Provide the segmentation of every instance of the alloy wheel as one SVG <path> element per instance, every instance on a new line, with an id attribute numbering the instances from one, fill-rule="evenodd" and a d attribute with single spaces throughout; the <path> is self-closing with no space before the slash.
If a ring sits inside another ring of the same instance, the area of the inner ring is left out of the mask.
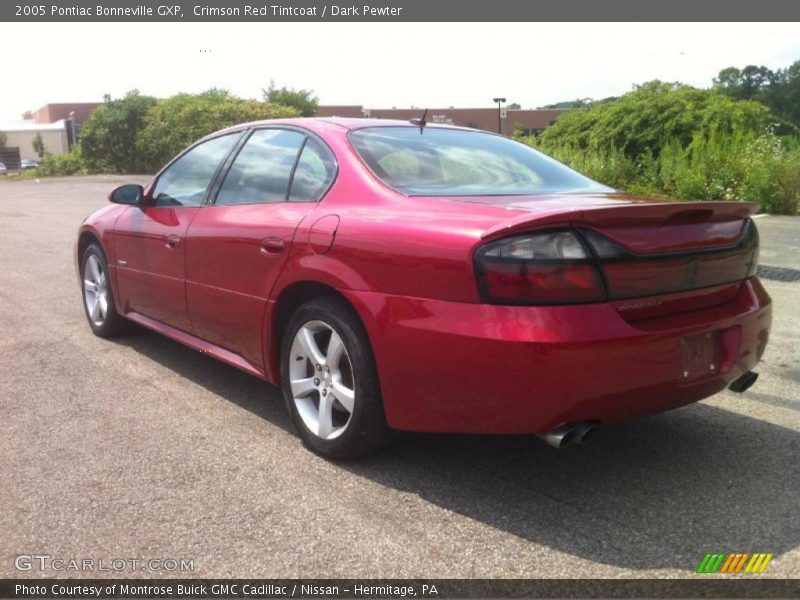
<path id="1" fill-rule="evenodd" d="M 291 394 L 300 417 L 311 433 L 324 440 L 334 440 L 343 433 L 352 419 L 355 399 L 355 383 L 352 365 L 341 336 L 329 325 L 323 321 L 315 320 L 303 324 L 296 333 L 290 350 L 289 375 Z"/>
<path id="2" fill-rule="evenodd" d="M 108 282 L 106 274 L 100 261 L 96 255 L 90 254 L 86 260 L 84 267 L 84 300 L 87 312 L 92 322 L 97 326 L 102 326 L 106 318 L 108 311 Z"/>

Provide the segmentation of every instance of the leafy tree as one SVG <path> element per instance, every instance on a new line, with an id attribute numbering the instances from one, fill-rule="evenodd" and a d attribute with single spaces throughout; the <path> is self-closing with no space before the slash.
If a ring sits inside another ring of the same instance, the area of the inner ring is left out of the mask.
<path id="1" fill-rule="evenodd" d="M 284 87 L 278 88 L 272 79 L 269 86 L 266 90 L 262 90 L 263 96 L 266 102 L 295 108 L 301 116 L 306 117 L 314 116 L 317 112 L 318 108 L 318 99 L 311 90 L 297 89 Z"/>
<path id="2" fill-rule="evenodd" d="M 734 67 L 723 69 L 713 81 L 714 87 L 729 96 L 741 100 L 763 100 L 763 91 L 776 82 L 776 73 L 763 66 L 750 65 L 741 70 Z"/>
<path id="3" fill-rule="evenodd" d="M 741 69 L 730 67 L 723 69 L 713 81 L 714 89 L 734 99 L 759 101 L 769 107 L 777 117 L 800 128 L 800 61 L 797 61 L 786 69 L 772 70 L 764 66 L 749 65 Z"/>
<path id="4" fill-rule="evenodd" d="M 176 154 L 187 146 L 208 134 L 223 128 L 244 122 L 275 118 L 296 116 L 298 110 L 284 106 L 277 106 L 256 100 L 242 99 L 232 95 L 227 90 L 211 89 L 199 94 L 182 93 L 160 101 L 150 108 L 144 119 L 144 125 L 137 137 L 135 150 L 140 161 L 142 172 L 154 172 Z"/>
<path id="5" fill-rule="evenodd" d="M 521 105 L 518 103 L 512 103 L 507 106 L 508 109 L 517 110 L 521 109 Z"/>
<path id="6" fill-rule="evenodd" d="M 0 131 L 0 148 L 4 148 L 6 146 L 7 140 L 8 138 L 6 133 L 2 131 Z"/>
<path id="7" fill-rule="evenodd" d="M 568 101 L 563 101 L 547 105 L 542 108 L 551 109 L 562 109 L 579 108 L 583 108 L 587 107 L 591 105 L 595 102 L 592 98 L 584 98 Z"/>
<path id="8" fill-rule="evenodd" d="M 729 67 L 720 71 L 718 75 L 713 80 L 713 87 L 719 91 L 732 97 L 739 98 L 742 94 L 742 75 L 741 70 L 735 67 Z"/>
<path id="9" fill-rule="evenodd" d="M 766 91 L 763 101 L 778 115 L 796 126 L 800 128 L 800 59 L 787 68 L 779 71 L 775 81 Z"/>
<path id="10" fill-rule="evenodd" d="M 33 150 L 36 152 L 40 159 L 44 157 L 45 151 L 45 146 L 41 135 L 38 131 L 31 142 Z"/>
<path id="11" fill-rule="evenodd" d="M 108 99 L 106 103 L 93 111 L 81 129 L 81 138 L 82 156 L 93 169 L 117 172 L 141 172 L 143 165 L 136 150 L 136 139 L 144 124 L 145 115 L 157 102 L 155 98 L 138 94 L 138 90 L 132 90 L 119 100 Z"/>
<path id="12" fill-rule="evenodd" d="M 724 134 L 739 132 L 761 132 L 773 119 L 769 110 L 761 104 L 750 101 L 738 101 L 710 90 L 702 90 L 681 84 L 653 81 L 636 87 L 633 91 L 615 100 L 593 104 L 587 108 L 570 111 L 562 115 L 554 125 L 545 130 L 541 136 L 540 145 L 546 152 L 549 146 L 558 147 L 568 146 L 578 149 L 600 150 L 614 148 L 629 157 L 658 154 L 667 143 L 675 142 L 684 147 L 691 143 L 696 135 L 708 136 L 713 132 Z"/>

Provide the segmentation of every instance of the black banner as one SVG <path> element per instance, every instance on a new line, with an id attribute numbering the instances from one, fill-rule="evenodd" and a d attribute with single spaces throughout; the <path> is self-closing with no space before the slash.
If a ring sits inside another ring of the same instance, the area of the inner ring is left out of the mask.
<path id="1" fill-rule="evenodd" d="M 488 598 L 781 598 L 800 598 L 800 579 L 769 579 L 765 578 L 717 579 L 712 576 L 699 576 L 695 579 L 608 579 L 586 580 L 552 579 L 481 579 L 467 580 L 445 579 L 384 580 L 284 579 L 107 579 L 0 579 L 0 598 L 60 598 L 67 599 L 90 598 L 189 598 L 250 598 Z"/>
<path id="2" fill-rule="evenodd" d="M 761 0 L 757 2 L 742 0 L 682 0 L 656 1 L 630 0 L 571 0 L 567 2 L 555 2 L 548 0 L 388 0 L 343 1 L 313 0 L 284 0 L 265 2 L 254 0 L 3 0 L 0 4 L 0 21 L 59 22 L 95 21 L 166 22 L 263 22 L 312 21 L 335 22 L 519 22 L 566 21 L 759 21 L 800 21 L 800 3 L 795 0 Z"/>

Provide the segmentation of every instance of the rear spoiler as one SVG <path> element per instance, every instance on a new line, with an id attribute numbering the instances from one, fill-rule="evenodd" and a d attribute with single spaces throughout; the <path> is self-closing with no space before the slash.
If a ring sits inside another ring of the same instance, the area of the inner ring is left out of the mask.
<path id="1" fill-rule="evenodd" d="M 486 230 L 481 237 L 485 241 L 532 229 L 553 226 L 585 226 L 594 228 L 672 225 L 743 220 L 754 214 L 759 208 L 759 204 L 737 201 L 657 202 L 639 203 L 635 202 L 596 207 L 577 206 L 573 209 L 568 206 L 544 213 L 521 215 L 500 223 Z"/>

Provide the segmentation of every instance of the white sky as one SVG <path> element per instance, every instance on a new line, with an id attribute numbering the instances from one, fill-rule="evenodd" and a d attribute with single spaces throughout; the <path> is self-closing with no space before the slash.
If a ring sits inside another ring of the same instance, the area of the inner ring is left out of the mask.
<path id="1" fill-rule="evenodd" d="M 0 120 L 19 120 L 23 111 L 51 102 L 100 101 L 106 92 L 117 98 L 132 87 L 155 97 L 222 86 L 243 97 L 257 97 L 272 77 L 278 84 L 315 90 L 322 104 L 362 104 L 368 107 L 465 107 L 492 106 L 491 98 L 500 95 L 527 108 L 580 97 L 600 98 L 627 92 L 633 84 L 657 78 L 706 87 L 722 67 L 764 64 L 772 68 L 785 67 L 800 58 L 800 24 L 633 24 L 473 23 L 451 24 L 407 23 L 42 23 L 0 23 L 0 36 L 6 49 L 15 48 L 0 69 Z"/>

